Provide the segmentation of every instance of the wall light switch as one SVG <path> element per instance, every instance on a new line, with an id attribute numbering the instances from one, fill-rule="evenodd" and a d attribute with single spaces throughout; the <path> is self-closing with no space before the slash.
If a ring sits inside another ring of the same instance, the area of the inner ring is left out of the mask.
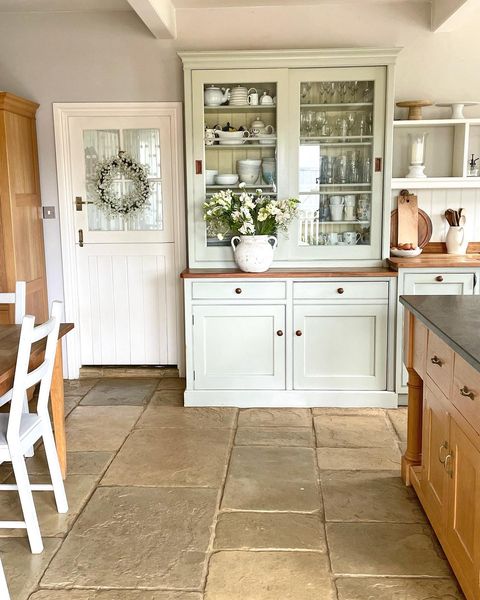
<path id="1" fill-rule="evenodd" d="M 53 206 L 44 206 L 42 207 L 43 219 L 55 219 L 55 207 Z"/>

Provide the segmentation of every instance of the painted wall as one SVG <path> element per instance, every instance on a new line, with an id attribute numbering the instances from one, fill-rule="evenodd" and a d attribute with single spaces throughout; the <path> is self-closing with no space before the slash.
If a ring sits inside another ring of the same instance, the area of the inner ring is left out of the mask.
<path id="1" fill-rule="evenodd" d="M 369 46 L 404 46 L 398 62 L 396 98 L 480 99 L 480 79 L 477 55 L 480 12 L 462 29 L 452 33 L 434 34 L 429 31 L 429 5 L 421 2 L 365 3 L 359 1 L 345 4 L 282 8 L 274 7 L 227 9 L 177 10 L 178 40 L 162 41 L 154 39 L 135 15 L 130 12 L 30 14 L 0 13 L 0 88 L 33 99 L 41 104 L 38 114 L 38 133 L 43 204 L 58 206 L 52 113 L 52 102 L 85 101 L 177 101 L 183 99 L 181 63 L 176 55 L 177 49 L 246 49 Z M 44 221 L 50 298 L 63 297 L 59 225 L 58 220 Z M 468 114 L 480 115 L 479 109 Z"/>

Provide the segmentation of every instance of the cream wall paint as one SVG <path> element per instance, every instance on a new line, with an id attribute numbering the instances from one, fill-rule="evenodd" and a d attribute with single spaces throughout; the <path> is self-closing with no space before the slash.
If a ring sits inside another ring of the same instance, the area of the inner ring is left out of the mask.
<path id="1" fill-rule="evenodd" d="M 38 128 L 42 197 L 43 204 L 58 206 L 52 113 L 52 102 L 85 101 L 177 101 L 183 99 L 181 64 L 175 53 L 180 49 L 245 49 L 329 47 L 337 46 L 404 46 L 398 61 L 396 98 L 429 97 L 435 99 L 480 99 L 480 80 L 477 56 L 480 11 L 464 29 L 450 33 L 434 34 L 429 31 L 430 12 L 428 3 L 410 2 L 371 4 L 353 2 L 345 4 L 293 7 L 247 7 L 240 9 L 183 9 L 177 11 L 178 38 L 174 41 L 155 40 L 136 15 L 130 12 L 29 14 L 5 13 L 0 16 L 0 88 L 35 100 L 41 104 L 38 114 Z M 44 221 L 49 292 L 51 298 L 63 298 L 59 227 L 58 220 Z"/>

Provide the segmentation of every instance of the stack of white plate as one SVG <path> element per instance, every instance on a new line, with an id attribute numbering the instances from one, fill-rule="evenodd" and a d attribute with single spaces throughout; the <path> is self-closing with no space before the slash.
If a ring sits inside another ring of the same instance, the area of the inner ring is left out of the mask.
<path id="1" fill-rule="evenodd" d="M 246 159 L 242 160 L 237 160 L 237 171 L 239 175 L 240 181 L 248 185 L 253 185 L 257 183 L 260 178 L 260 171 L 262 163 L 262 160 L 256 159 Z"/>
<path id="2" fill-rule="evenodd" d="M 240 86 L 235 86 L 230 92 L 229 104 L 235 106 L 243 106 L 248 104 L 248 88 Z"/>

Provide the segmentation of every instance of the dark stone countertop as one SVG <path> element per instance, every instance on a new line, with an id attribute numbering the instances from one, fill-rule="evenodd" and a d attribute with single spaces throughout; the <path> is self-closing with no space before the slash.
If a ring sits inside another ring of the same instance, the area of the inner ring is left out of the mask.
<path id="1" fill-rule="evenodd" d="M 410 296 L 400 296 L 400 302 L 431 330 L 437 335 L 474 368 L 480 372 L 480 296 Z"/>

